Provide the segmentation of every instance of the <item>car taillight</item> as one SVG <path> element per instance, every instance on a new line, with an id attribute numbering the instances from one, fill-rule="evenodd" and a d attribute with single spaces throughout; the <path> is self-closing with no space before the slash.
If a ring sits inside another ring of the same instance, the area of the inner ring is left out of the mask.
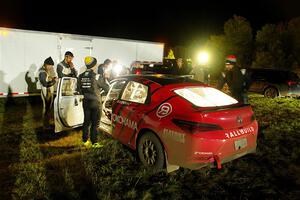
<path id="1" fill-rule="evenodd" d="M 287 82 L 289 86 L 296 85 L 298 83 L 295 81 L 289 81 Z"/>
<path id="2" fill-rule="evenodd" d="M 134 73 L 137 75 L 141 75 L 142 74 L 142 70 L 140 69 L 136 69 Z"/>
<path id="3" fill-rule="evenodd" d="M 193 133 L 206 132 L 211 131 L 222 130 L 222 127 L 218 126 L 219 125 L 203 123 L 189 121 L 177 119 L 173 119 L 172 122 L 183 130 L 193 134 Z"/>

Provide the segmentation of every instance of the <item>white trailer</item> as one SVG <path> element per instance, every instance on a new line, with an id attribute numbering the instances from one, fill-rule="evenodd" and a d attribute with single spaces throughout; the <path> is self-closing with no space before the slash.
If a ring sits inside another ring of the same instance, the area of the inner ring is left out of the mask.
<path id="1" fill-rule="evenodd" d="M 164 44 L 151 42 L 100 37 L 79 35 L 59 33 L 44 32 L 24 30 L 4 28 L 0 28 L 0 98 L 9 95 L 16 96 L 27 96 L 39 94 L 40 87 L 38 83 L 38 69 L 42 66 L 43 62 L 47 57 L 51 56 L 55 62 L 54 69 L 58 63 L 63 60 L 65 51 L 70 51 L 74 54 L 74 58 L 73 62 L 76 69 L 81 73 L 84 69 L 84 57 L 90 55 L 96 57 L 99 63 L 103 62 L 106 59 L 117 60 L 119 64 L 129 66 L 133 61 L 162 62 L 163 58 Z"/>

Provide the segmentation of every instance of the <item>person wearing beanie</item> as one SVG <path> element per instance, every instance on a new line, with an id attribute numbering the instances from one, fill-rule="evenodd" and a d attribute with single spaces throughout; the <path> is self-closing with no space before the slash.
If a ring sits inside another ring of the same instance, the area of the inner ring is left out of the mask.
<path id="1" fill-rule="evenodd" d="M 245 77 L 239 68 L 236 64 L 237 60 L 235 55 L 230 55 L 226 57 L 225 64 L 225 70 L 221 72 L 221 76 L 218 80 L 217 87 L 217 89 L 221 90 L 226 82 L 227 86 L 228 85 L 229 90 L 232 97 L 239 101 L 239 103 L 247 103 L 247 96 L 246 79 Z"/>
<path id="2" fill-rule="evenodd" d="M 73 53 L 69 51 L 68 50 L 65 54 L 64 60 L 60 62 L 57 66 L 57 70 L 58 78 L 67 77 L 77 77 L 77 70 L 76 70 L 72 61 L 74 57 Z"/>
<path id="3" fill-rule="evenodd" d="M 84 116 L 83 131 L 82 138 L 84 146 L 89 146 L 90 143 L 88 139 L 90 134 L 90 139 L 93 147 L 97 148 L 102 146 L 97 142 L 97 136 L 98 132 L 97 129 L 99 125 L 101 117 L 101 111 L 100 109 L 102 106 L 100 90 L 101 88 L 107 92 L 109 88 L 108 87 L 100 76 L 96 74 L 97 68 L 98 67 L 96 58 L 89 56 L 87 56 L 84 60 L 87 70 L 78 76 L 78 86 L 80 94 L 84 95 L 83 104 Z"/>
<path id="4" fill-rule="evenodd" d="M 43 103 L 43 125 L 44 129 L 46 129 L 50 128 L 51 111 L 53 103 L 54 91 L 54 86 L 56 82 L 56 77 L 52 77 L 51 75 L 51 71 L 53 71 L 54 62 L 51 57 L 48 57 L 44 62 L 43 66 L 39 69 L 39 81 L 41 85 L 41 96 Z"/>

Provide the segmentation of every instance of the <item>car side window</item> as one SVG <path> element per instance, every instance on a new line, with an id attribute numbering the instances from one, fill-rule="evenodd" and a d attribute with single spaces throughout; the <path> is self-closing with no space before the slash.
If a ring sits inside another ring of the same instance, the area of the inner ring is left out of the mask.
<path id="1" fill-rule="evenodd" d="M 142 84 L 134 81 L 130 81 L 125 88 L 121 98 L 123 100 L 132 102 L 144 104 L 146 101 L 148 93 L 148 86 Z"/>
<path id="2" fill-rule="evenodd" d="M 264 80 L 266 78 L 264 73 L 260 71 L 254 71 L 252 75 L 252 79 L 257 81 L 262 80 Z"/>
<path id="3" fill-rule="evenodd" d="M 114 99 L 118 99 L 121 92 L 123 88 L 126 81 L 125 80 L 123 81 L 118 81 L 114 83 L 112 83 L 112 86 L 107 98 L 108 99 L 112 100 Z"/>
<path id="4" fill-rule="evenodd" d="M 77 88 L 77 80 L 75 79 L 64 79 L 62 84 L 61 89 L 62 96 L 74 96 L 72 95 L 76 94 Z"/>
<path id="5" fill-rule="evenodd" d="M 105 108 L 110 109 L 111 109 L 113 101 L 119 98 L 120 94 L 121 93 L 124 86 L 126 82 L 125 80 L 121 81 L 117 81 L 112 83 L 109 91 L 105 101 Z"/>

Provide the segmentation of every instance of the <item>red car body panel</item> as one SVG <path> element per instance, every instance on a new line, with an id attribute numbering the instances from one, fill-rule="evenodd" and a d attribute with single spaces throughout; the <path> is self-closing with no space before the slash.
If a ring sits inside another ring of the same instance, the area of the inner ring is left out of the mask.
<path id="1" fill-rule="evenodd" d="M 192 169 L 197 169 L 206 165 L 221 166 L 221 164 L 237 158 L 249 153 L 255 152 L 258 129 L 258 124 L 254 117 L 254 113 L 249 105 L 237 105 L 217 107 L 197 107 L 185 99 L 174 92 L 174 89 L 189 87 L 210 87 L 204 84 L 187 82 L 162 85 L 154 81 L 142 76 L 136 76 L 129 80 L 143 83 L 149 87 L 148 94 L 148 99 L 146 104 L 142 104 L 118 100 L 114 101 L 112 108 L 112 136 L 131 148 L 136 150 L 137 141 L 139 137 L 145 130 L 149 130 L 156 134 L 163 146 L 167 155 L 168 163 Z M 162 104 L 166 110 L 171 107 L 171 112 L 161 118 L 159 114 Z M 197 128 L 199 124 L 207 128 L 207 130 Z M 190 127 L 197 127 L 192 130 Z"/>

